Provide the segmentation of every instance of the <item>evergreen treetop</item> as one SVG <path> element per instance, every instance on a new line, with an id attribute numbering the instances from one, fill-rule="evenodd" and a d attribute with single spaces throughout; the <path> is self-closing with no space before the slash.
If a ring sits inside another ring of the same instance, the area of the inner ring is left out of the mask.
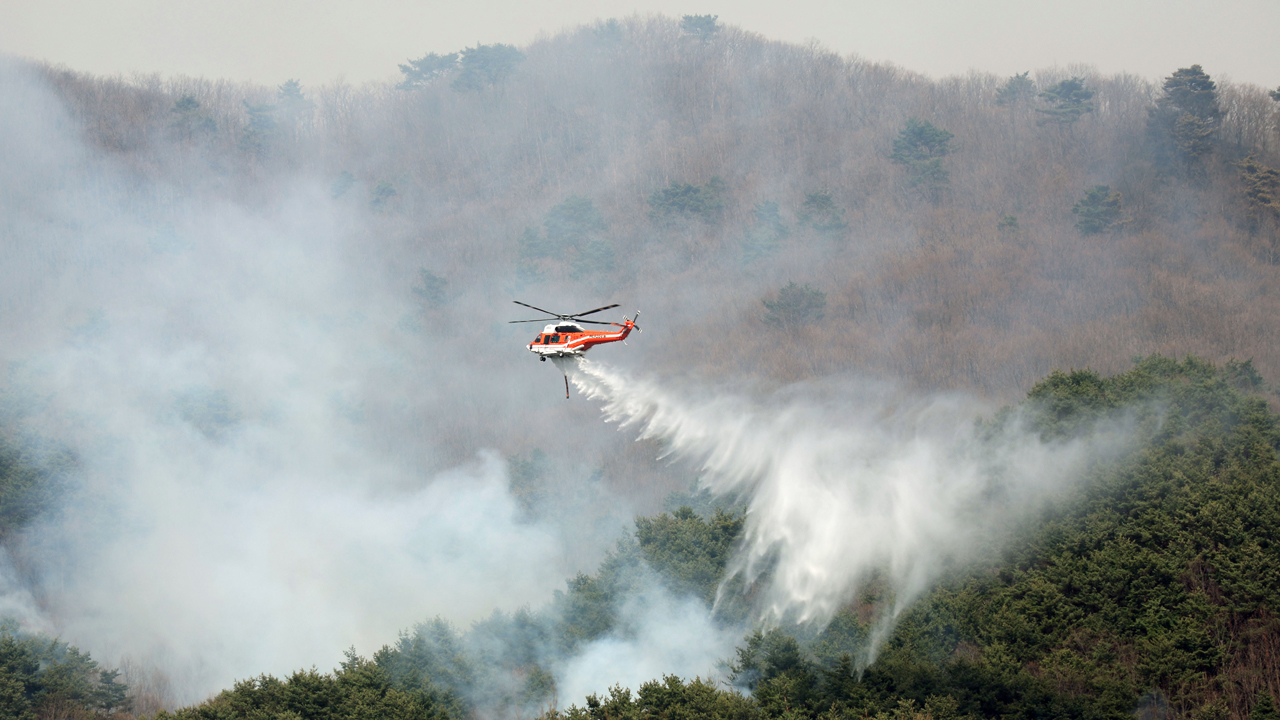
<path id="1" fill-rule="evenodd" d="M 1036 111 L 1044 115 L 1042 123 L 1052 122 L 1061 125 L 1069 126 L 1075 123 L 1085 114 L 1093 112 L 1095 108 L 1091 101 L 1095 93 L 1086 87 L 1082 78 L 1073 77 L 1054 84 L 1037 95 L 1049 104 L 1049 108 L 1040 108 Z"/>
<path id="2" fill-rule="evenodd" d="M 402 90 L 411 90 L 422 86 L 457 67 L 459 55 L 458 53 L 439 54 L 431 52 L 416 60 L 410 60 L 405 64 L 397 65 L 405 78 L 397 87 Z"/>
<path id="3" fill-rule="evenodd" d="M 458 55 L 459 71 L 451 86 L 455 91 L 480 91 L 487 87 L 501 86 L 510 77 L 525 58 L 525 54 L 514 46 L 500 43 L 489 45 L 478 44 L 473 48 L 464 48 Z"/>
<path id="4" fill-rule="evenodd" d="M 687 34 L 701 39 L 705 42 L 711 39 L 720 29 L 717 24 L 718 16 L 714 15 L 683 15 L 680 26 L 682 31 Z"/>
<path id="5" fill-rule="evenodd" d="M 950 153 L 949 141 L 954 137 L 953 133 L 938 127 L 927 121 L 916 118 L 909 118 L 893 144 L 893 153 L 889 156 L 893 162 L 906 165 L 945 156 Z"/>
<path id="6" fill-rule="evenodd" d="M 727 184 L 717 175 L 701 186 L 673 181 L 665 188 L 654 191 L 649 197 L 650 217 L 654 222 L 665 225 L 696 220 L 712 225 L 720 220 L 724 207 L 723 196 L 727 189 Z"/>
<path id="7" fill-rule="evenodd" d="M 1250 211 L 1257 213 L 1268 213 L 1280 218 L 1280 172 L 1258 162 L 1251 154 L 1238 164 L 1241 179 L 1245 185 L 1244 192 Z"/>
<path id="8" fill-rule="evenodd" d="M 1078 218 L 1076 226 L 1083 235 L 1099 234 L 1113 230 L 1121 224 L 1121 193 L 1112 191 L 1107 185 L 1096 185 L 1086 189 L 1084 197 L 1073 206 L 1072 211 Z"/>
<path id="9" fill-rule="evenodd" d="M 1157 106 L 1162 110 L 1173 110 L 1177 116 L 1187 113 L 1206 123 L 1216 122 L 1221 116 L 1215 84 L 1199 65 L 1193 65 L 1189 68 L 1180 68 L 1163 81 L 1163 95 L 1157 99 Z"/>
<path id="10" fill-rule="evenodd" d="M 950 132 L 918 118 L 909 118 L 893 144 L 893 152 L 890 156 L 891 161 L 907 167 L 909 185 L 921 191 L 925 197 L 935 202 L 940 199 L 944 190 L 949 184 L 949 171 L 941 165 L 943 158 L 951 153 L 949 142 L 955 136 Z"/>
<path id="11" fill-rule="evenodd" d="M 767 311 L 763 319 L 766 324 L 784 330 L 793 330 L 823 320 L 827 303 L 826 293 L 807 284 L 799 285 L 792 281 L 779 290 L 775 299 L 761 299 Z"/>
<path id="12" fill-rule="evenodd" d="M 1148 131 L 1157 166 L 1166 170 L 1174 169 L 1187 174 L 1199 174 L 1201 160 L 1212 150 L 1214 135 L 1222 119 L 1215 84 L 1199 65 L 1193 65 L 1189 68 L 1181 68 L 1165 79 L 1160 96 L 1148 119 Z"/>
<path id="13" fill-rule="evenodd" d="M 1029 71 L 1010 76 L 1005 84 L 996 91 L 996 104 L 1000 106 L 1017 106 L 1030 101 L 1035 95 L 1035 83 L 1029 77 Z"/>

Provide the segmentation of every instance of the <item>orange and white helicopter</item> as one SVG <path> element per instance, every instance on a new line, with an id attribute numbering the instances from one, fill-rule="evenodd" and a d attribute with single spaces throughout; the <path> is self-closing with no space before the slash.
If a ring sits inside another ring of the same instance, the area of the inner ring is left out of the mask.
<path id="1" fill-rule="evenodd" d="M 546 313 L 550 317 L 527 320 L 508 321 L 517 323 L 556 321 L 545 326 L 543 331 L 526 347 L 545 361 L 548 357 L 559 358 L 582 355 L 596 345 L 625 340 L 632 330 L 643 332 L 636 324 L 639 314 L 638 310 L 634 320 L 625 316 L 622 323 L 583 320 L 582 317 L 620 306 L 614 304 L 579 313 L 566 315 L 550 312 L 519 301 L 512 301 L 516 304 Z M 595 331 L 583 329 L 582 324 L 609 325 L 621 329 L 616 331 Z"/>
<path id="2" fill-rule="evenodd" d="M 597 345 L 625 340 L 632 330 L 643 332 L 636 324 L 640 313 L 636 311 L 634 319 L 624 316 L 622 323 L 583 320 L 582 317 L 620 306 L 614 304 L 579 313 L 566 315 L 554 313 L 519 301 L 512 301 L 516 304 L 546 313 L 549 317 L 526 320 L 508 321 L 512 323 L 543 322 L 551 321 L 535 339 L 527 345 L 527 349 L 539 356 L 541 361 L 578 357 Z M 612 331 L 585 330 L 582 324 L 610 325 L 621 329 Z M 566 397 L 568 397 L 568 383 L 566 374 Z"/>

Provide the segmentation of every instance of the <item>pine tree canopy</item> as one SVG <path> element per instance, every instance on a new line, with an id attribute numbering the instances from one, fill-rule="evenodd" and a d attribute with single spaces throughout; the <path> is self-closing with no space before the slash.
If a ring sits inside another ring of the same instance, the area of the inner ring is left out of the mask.
<path id="1" fill-rule="evenodd" d="M 1038 97 L 1046 101 L 1051 107 L 1036 110 L 1045 115 L 1043 122 L 1055 122 L 1061 125 L 1071 125 L 1080 119 L 1083 115 L 1094 111 L 1094 106 L 1091 100 L 1095 93 L 1085 87 L 1083 78 L 1073 77 L 1056 84 L 1039 93 Z"/>
<path id="2" fill-rule="evenodd" d="M 1221 116 L 1215 84 L 1199 65 L 1193 65 L 1189 68 L 1181 68 L 1164 80 L 1163 96 L 1157 100 L 1157 106 L 1163 109 L 1170 107 L 1192 115 L 1203 122 L 1214 122 Z"/>

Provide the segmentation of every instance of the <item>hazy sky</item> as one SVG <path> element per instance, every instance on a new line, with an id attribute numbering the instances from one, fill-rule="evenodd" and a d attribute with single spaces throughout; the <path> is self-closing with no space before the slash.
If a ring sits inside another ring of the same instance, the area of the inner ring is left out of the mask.
<path id="1" fill-rule="evenodd" d="M 786 3 L 733 0 L 496 0 L 469 3 L 428 0 L 199 0 L 0 0 L 0 51 L 103 74 L 154 72 L 246 80 L 272 85 L 296 77 L 308 86 L 339 78 L 355 81 L 398 79 L 397 63 L 432 51 L 447 52 L 478 43 L 527 43 L 543 34 L 599 19 L 642 13 L 719 15 L 722 22 L 793 43 L 815 39 L 828 48 L 938 76 L 978 69 L 1005 75 L 1059 64 L 1091 63 L 1104 72 L 1128 71 L 1154 79 L 1196 62 L 1213 76 L 1272 87 L 1280 85 L 1280 43 L 1275 43 L 1275 29 L 1280 27 L 1280 0 L 1082 0 L 1050 3 L 1019 0 L 792 0 Z"/>

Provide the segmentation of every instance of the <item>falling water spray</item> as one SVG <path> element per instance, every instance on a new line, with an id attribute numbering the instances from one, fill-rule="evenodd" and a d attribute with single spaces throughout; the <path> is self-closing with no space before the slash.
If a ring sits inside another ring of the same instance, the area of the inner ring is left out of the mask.
<path id="1" fill-rule="evenodd" d="M 843 607 L 856 600 L 875 578 L 885 579 L 889 599 L 877 610 L 862 663 L 870 664 L 902 613 L 950 569 L 963 565 L 1045 507 L 1100 447 L 1098 441 L 1044 442 L 1014 418 L 999 432 L 978 432 L 979 402 L 962 396 L 909 397 L 889 386 L 864 382 L 797 386 L 763 397 L 669 384 L 627 375 L 585 359 L 569 368 L 569 377 L 586 397 L 602 401 L 605 418 L 665 444 L 667 456 L 694 462 L 701 469 L 700 484 L 714 494 L 748 499 L 743 539 L 728 566 L 721 593 L 733 577 L 760 588 L 756 619 L 765 625 L 790 624 L 824 625 Z"/>

